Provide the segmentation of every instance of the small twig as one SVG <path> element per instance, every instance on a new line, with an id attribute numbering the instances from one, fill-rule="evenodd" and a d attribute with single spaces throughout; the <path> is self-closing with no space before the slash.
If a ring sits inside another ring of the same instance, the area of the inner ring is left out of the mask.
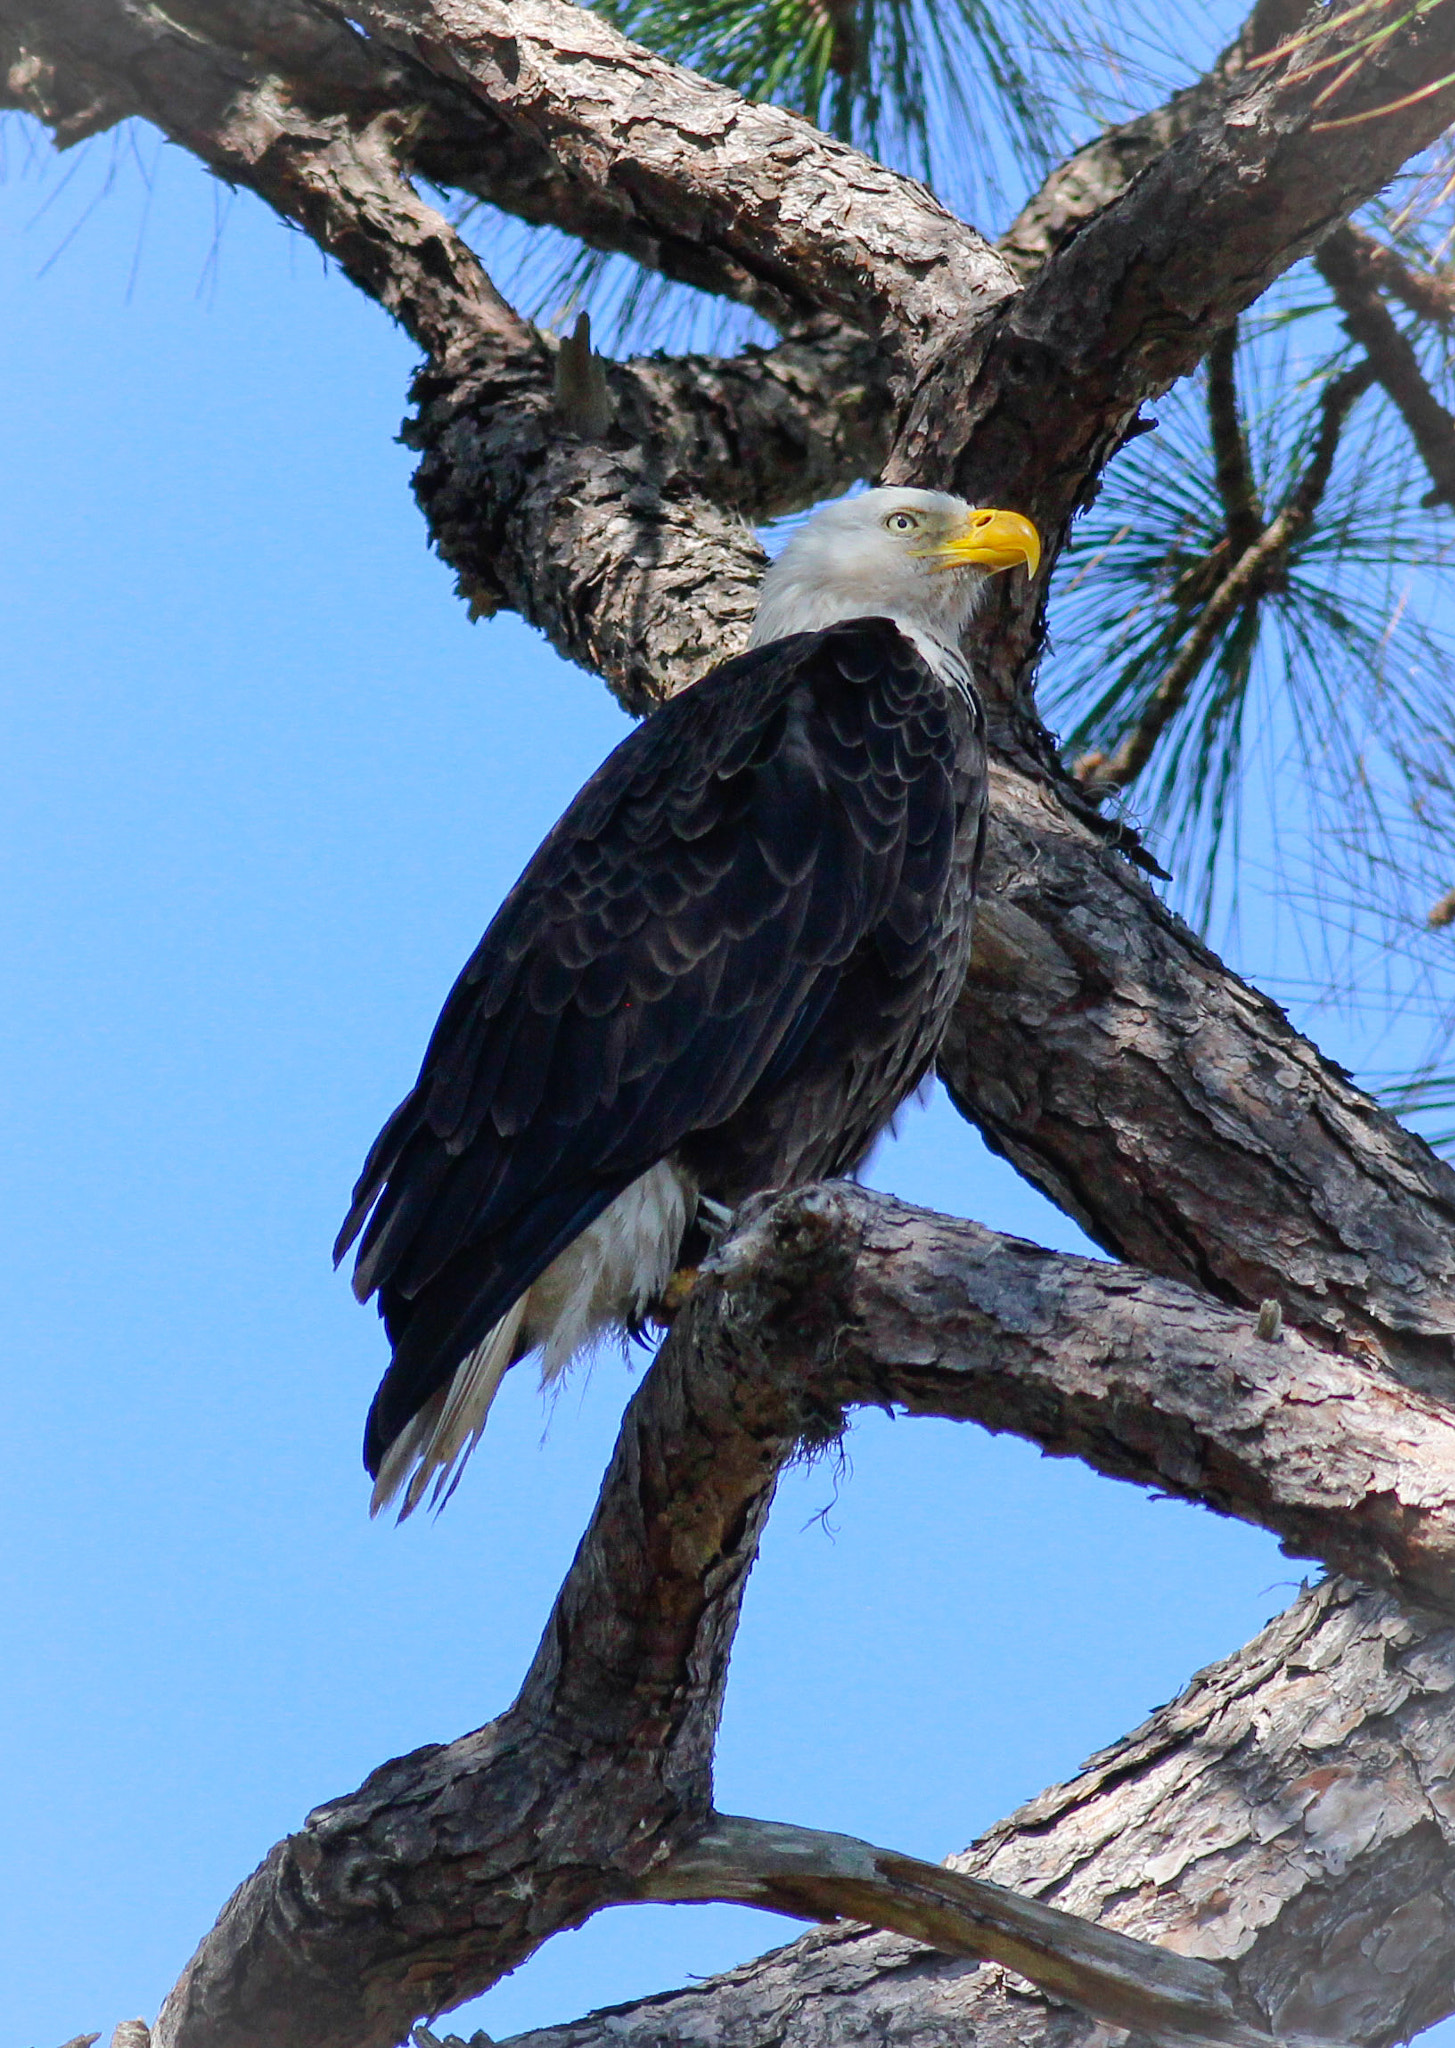
<path id="1" fill-rule="evenodd" d="M 1381 385 L 1401 413 L 1434 485 L 1425 502 L 1455 506 L 1455 418 L 1440 404 L 1426 380 L 1412 344 L 1390 315 L 1360 244 L 1346 226 L 1333 232 L 1319 248 L 1316 262 L 1339 307 L 1347 331 L 1364 350 Z"/>
<path id="2" fill-rule="evenodd" d="M 810 1921 L 857 1921 L 908 1936 L 932 1948 L 1002 1964 L 1057 1997 L 1070 1999 L 1103 2020 L 1157 2040 L 1196 2040 L 1229 2044 L 1229 2048 L 1270 2048 L 1272 2037 L 1243 2023 L 1236 2012 L 1223 1970 L 1086 1921 L 998 1885 L 875 1847 L 853 1837 L 751 1819 L 714 1814 L 703 1831 L 649 1874 L 639 1895 L 650 1900 L 744 1903 Z"/>
<path id="3" fill-rule="evenodd" d="M 1217 486 L 1225 513 L 1227 537 L 1235 560 L 1257 541 L 1263 530 L 1264 520 L 1251 467 L 1238 398 L 1235 368 L 1238 337 L 1236 321 L 1216 335 L 1207 359 L 1207 403 Z"/>
<path id="4" fill-rule="evenodd" d="M 1372 365 L 1365 362 L 1331 380 L 1321 399 L 1321 423 L 1309 464 L 1279 513 L 1264 527 L 1255 542 L 1244 550 L 1213 592 L 1147 701 L 1139 718 L 1112 754 L 1090 753 L 1076 763 L 1073 772 L 1084 787 L 1100 792 L 1126 787 L 1146 765 L 1163 731 L 1181 708 L 1191 686 L 1220 633 L 1239 608 L 1263 595 L 1274 572 L 1282 566 L 1295 539 L 1310 523 L 1328 483 L 1344 419 L 1355 400 L 1376 379 Z"/>

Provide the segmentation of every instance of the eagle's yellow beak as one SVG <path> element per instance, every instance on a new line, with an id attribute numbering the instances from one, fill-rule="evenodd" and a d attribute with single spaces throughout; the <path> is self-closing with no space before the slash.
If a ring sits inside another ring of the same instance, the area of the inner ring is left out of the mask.
<path id="1" fill-rule="evenodd" d="M 1038 567 L 1042 550 L 1036 526 L 1018 513 L 1003 510 L 975 509 L 970 511 L 960 532 L 931 545 L 925 552 L 947 566 L 970 563 L 996 572 L 1024 564 L 1033 577 Z"/>

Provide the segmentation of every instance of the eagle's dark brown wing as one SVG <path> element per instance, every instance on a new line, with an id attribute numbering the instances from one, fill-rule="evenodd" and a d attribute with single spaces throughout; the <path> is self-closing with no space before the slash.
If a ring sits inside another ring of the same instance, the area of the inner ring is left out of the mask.
<path id="1" fill-rule="evenodd" d="M 365 1454 L 371 1473 L 396 1434 L 555 1256 L 631 1181 L 690 1137 L 748 1117 L 760 1091 L 777 1099 L 856 1027 L 834 1009 L 848 979 L 862 985 L 866 943 L 890 995 L 922 969 L 966 806 L 984 792 L 967 788 L 945 688 L 890 621 L 866 618 L 776 642 L 729 661 L 635 729 L 588 782 L 526 868 L 449 996 L 414 1087 L 370 1151 L 335 1251 L 340 1259 L 362 1230 L 354 1284 L 361 1298 L 377 1290 L 395 1356 L 372 1409 Z M 869 1039 L 903 1027 L 882 1013 L 861 1019 Z"/>

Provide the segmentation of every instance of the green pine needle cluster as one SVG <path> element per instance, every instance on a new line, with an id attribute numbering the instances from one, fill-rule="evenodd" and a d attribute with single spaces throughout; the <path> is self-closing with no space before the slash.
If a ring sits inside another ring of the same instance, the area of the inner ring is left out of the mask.
<path id="1" fill-rule="evenodd" d="M 1398 415 L 1376 385 L 1350 403 L 1318 507 L 1262 582 L 1225 619 L 1122 799 L 1174 876 L 1173 899 L 1197 926 L 1235 944 L 1241 888 L 1277 897 L 1285 926 L 1265 975 L 1287 999 L 1334 1001 L 1376 1037 L 1374 1011 L 1425 1031 L 1418 1107 L 1431 1109 L 1450 1024 L 1450 933 L 1430 929 L 1430 909 L 1455 885 L 1455 651 L 1443 583 L 1455 554 L 1455 515 L 1422 503 L 1428 481 Z M 1109 469 L 1095 507 L 1078 522 L 1051 597 L 1052 645 L 1040 686 L 1046 716 L 1064 729 L 1064 753 L 1088 780 L 1137 733 L 1231 562 L 1229 503 L 1220 487 L 1206 368 L 1159 404 L 1157 431 L 1138 438 Z M 1258 519 L 1266 528 L 1308 477 L 1325 394 L 1358 361 L 1331 316 L 1317 276 L 1305 269 L 1264 302 L 1235 356 L 1240 413 Z M 1409 1105 L 1409 1074 L 1385 1078 Z"/>

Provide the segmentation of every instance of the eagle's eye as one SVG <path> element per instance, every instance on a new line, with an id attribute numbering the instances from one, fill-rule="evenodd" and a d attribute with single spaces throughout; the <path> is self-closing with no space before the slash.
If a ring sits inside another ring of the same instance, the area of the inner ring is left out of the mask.
<path id="1" fill-rule="evenodd" d="M 914 514 L 901 510 L 888 515 L 884 522 L 887 529 L 901 533 L 911 532 L 918 528 L 920 521 Z"/>

